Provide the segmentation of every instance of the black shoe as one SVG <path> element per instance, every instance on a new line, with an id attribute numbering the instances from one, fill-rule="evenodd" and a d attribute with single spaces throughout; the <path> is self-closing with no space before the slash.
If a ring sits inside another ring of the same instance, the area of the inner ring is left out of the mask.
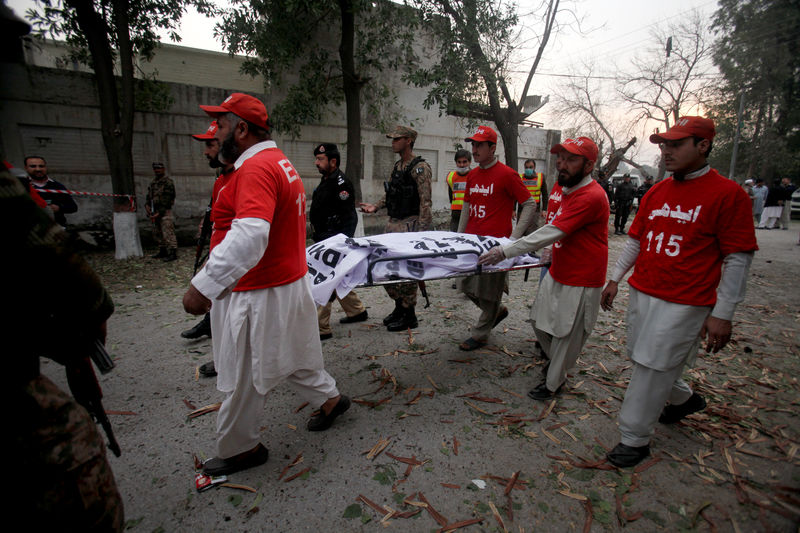
<path id="1" fill-rule="evenodd" d="M 164 262 L 168 262 L 177 260 L 177 253 L 176 249 L 170 249 L 162 260 Z"/>
<path id="2" fill-rule="evenodd" d="M 217 376 L 217 372 L 216 372 L 214 363 L 215 362 L 211 361 L 204 364 L 199 367 L 199 372 L 202 376 L 207 377 L 213 377 Z"/>
<path id="3" fill-rule="evenodd" d="M 327 340 L 333 337 L 332 333 L 326 333 L 324 334 L 320 334 L 320 340 L 322 341 Z"/>
<path id="4" fill-rule="evenodd" d="M 309 420 L 306 428 L 310 431 L 324 431 L 330 428 L 336 418 L 347 411 L 351 404 L 350 398 L 342 394 L 339 400 L 328 415 L 325 414 L 321 407 L 318 415 Z"/>
<path id="5" fill-rule="evenodd" d="M 697 393 L 693 392 L 689 399 L 682 404 L 674 405 L 666 405 L 663 410 L 659 418 L 659 422 L 665 424 L 674 424 L 691 414 L 703 410 L 707 405 L 705 399 Z"/>
<path id="6" fill-rule="evenodd" d="M 563 386 L 563 384 L 554 392 L 549 390 L 546 385 L 546 382 L 543 382 L 537 386 L 533 389 L 528 392 L 528 396 L 532 399 L 536 400 L 543 401 L 553 398 L 557 394 L 559 393 Z"/>
<path id="7" fill-rule="evenodd" d="M 387 326 L 391 323 L 396 321 L 400 317 L 403 312 L 403 308 L 399 300 L 395 300 L 395 309 L 388 315 L 383 319 L 383 324 Z"/>
<path id="8" fill-rule="evenodd" d="M 394 321 L 387 324 L 387 330 L 391 332 L 402 331 L 409 329 L 413 329 L 418 327 L 418 321 L 416 316 L 414 306 L 406 309 L 404 308 L 402 314 Z"/>
<path id="9" fill-rule="evenodd" d="M 158 259 L 162 258 L 167 257 L 167 250 L 165 247 L 161 247 L 158 253 L 151 256 L 154 259 Z"/>
<path id="10" fill-rule="evenodd" d="M 226 459 L 215 457 L 208 460 L 203 463 L 203 472 L 209 476 L 217 476 L 230 474 L 256 466 L 260 465 L 266 462 L 268 458 L 268 450 L 260 443 L 252 449 Z"/>
<path id="11" fill-rule="evenodd" d="M 625 235 L 627 234 L 626 231 L 622 230 L 620 230 L 620 235 Z"/>
<path id="12" fill-rule="evenodd" d="M 648 444 L 640 447 L 634 447 L 619 443 L 615 448 L 606 455 L 607 460 L 613 465 L 620 468 L 624 468 L 636 466 L 644 459 L 650 455 L 650 449 Z"/>
<path id="13" fill-rule="evenodd" d="M 346 317 L 339 320 L 339 322 L 343 324 L 352 323 L 362 322 L 368 320 L 368 314 L 366 310 L 365 310 L 360 313 L 351 317 Z"/>
<path id="14" fill-rule="evenodd" d="M 181 333 L 181 337 L 188 339 L 195 339 L 199 338 L 203 336 L 207 336 L 211 337 L 210 317 L 207 313 L 200 322 L 190 329 L 186 330 Z"/>
<path id="15" fill-rule="evenodd" d="M 471 337 L 469 337 L 463 342 L 459 346 L 460 349 L 464 351 L 472 351 L 480 348 L 487 345 L 487 340 L 477 340 Z"/>

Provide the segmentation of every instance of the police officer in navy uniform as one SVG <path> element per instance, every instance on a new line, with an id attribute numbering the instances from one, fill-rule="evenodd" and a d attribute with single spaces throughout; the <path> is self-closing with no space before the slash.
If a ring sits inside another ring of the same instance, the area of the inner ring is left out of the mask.
<path id="1" fill-rule="evenodd" d="M 322 177 L 320 184 L 313 192 L 309 215 L 313 233 L 313 241 L 318 242 L 341 233 L 353 238 L 358 221 L 355 205 L 354 187 L 339 167 L 341 156 L 335 143 L 321 143 L 314 150 L 315 164 Z M 343 298 L 336 297 L 347 315 L 340 323 L 353 323 L 367 320 L 368 316 L 366 309 L 355 292 L 352 291 Z M 330 339 L 333 335 L 330 326 L 331 307 L 334 297 L 327 304 L 317 308 L 320 334 L 320 340 Z"/>

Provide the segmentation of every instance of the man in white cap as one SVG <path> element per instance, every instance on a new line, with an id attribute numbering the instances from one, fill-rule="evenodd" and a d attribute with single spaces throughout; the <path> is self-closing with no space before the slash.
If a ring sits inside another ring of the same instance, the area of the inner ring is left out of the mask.
<path id="1" fill-rule="evenodd" d="M 335 381 L 324 369 L 317 323 L 317 313 L 307 276 L 305 194 L 302 182 L 295 168 L 271 139 L 266 108 L 257 98 L 234 92 L 219 106 L 200 106 L 219 123 L 216 138 L 220 143 L 220 160 L 226 164 L 233 163 L 235 171 L 221 176 L 215 184 L 212 214 L 213 230 L 209 260 L 194 278 L 183 299 L 185 310 L 196 315 L 211 311 L 212 342 L 219 389 L 227 394 L 219 411 L 217 426 L 217 456 L 204 462 L 203 469 L 207 475 L 224 475 L 262 464 L 267 461 L 268 451 L 260 442 L 258 420 L 263 411 L 267 392 L 283 381 L 288 382 L 320 412 L 307 423 L 309 431 L 327 430 L 336 418 L 349 408 L 350 399 L 339 394 Z"/>
<path id="2" fill-rule="evenodd" d="M 656 421 L 670 425 L 706 407 L 706 401 L 681 379 L 684 367 L 693 363 L 702 339 L 707 338 L 706 351 L 719 352 L 731 338 L 732 320 L 736 306 L 744 297 L 748 270 L 757 246 L 748 196 L 738 184 L 722 176 L 707 164 L 715 131 L 713 120 L 688 115 L 681 118 L 667 132 L 651 135 L 650 142 L 660 146 L 666 169 L 672 176 L 654 185 L 644 198 L 628 233 L 629 237 L 602 294 L 602 308 L 611 309 L 620 281 L 632 266 L 636 268 L 629 279 L 630 291 L 628 313 L 627 351 L 634 365 L 619 416 L 620 442 L 606 457 L 617 467 L 634 467 L 649 455 L 651 438 Z"/>

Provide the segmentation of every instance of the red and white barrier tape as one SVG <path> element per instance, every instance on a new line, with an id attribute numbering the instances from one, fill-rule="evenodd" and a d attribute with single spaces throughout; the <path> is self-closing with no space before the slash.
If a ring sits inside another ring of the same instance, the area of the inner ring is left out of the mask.
<path id="1" fill-rule="evenodd" d="M 94 192 L 78 191 L 54 189 L 38 189 L 34 189 L 39 193 L 46 193 L 67 194 L 75 196 L 86 196 L 109 197 L 122 197 L 130 199 L 131 210 L 135 211 L 135 195 L 122 194 L 104 193 Z"/>

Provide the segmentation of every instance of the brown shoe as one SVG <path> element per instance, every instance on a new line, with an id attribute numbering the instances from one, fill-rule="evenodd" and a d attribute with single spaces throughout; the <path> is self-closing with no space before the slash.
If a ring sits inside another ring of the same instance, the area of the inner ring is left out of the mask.
<path id="1" fill-rule="evenodd" d="M 348 410 L 351 404 L 350 398 L 344 395 L 340 395 L 340 399 L 328 415 L 325 414 L 323 409 L 321 407 L 318 415 L 309 420 L 306 428 L 310 431 L 324 431 L 330 428 L 336 418 Z"/>
<path id="2" fill-rule="evenodd" d="M 268 450 L 260 443 L 252 449 L 228 458 L 224 459 L 217 457 L 211 458 L 203 463 L 203 472 L 209 476 L 215 476 L 226 475 L 257 466 L 266 462 L 268 458 Z"/>

